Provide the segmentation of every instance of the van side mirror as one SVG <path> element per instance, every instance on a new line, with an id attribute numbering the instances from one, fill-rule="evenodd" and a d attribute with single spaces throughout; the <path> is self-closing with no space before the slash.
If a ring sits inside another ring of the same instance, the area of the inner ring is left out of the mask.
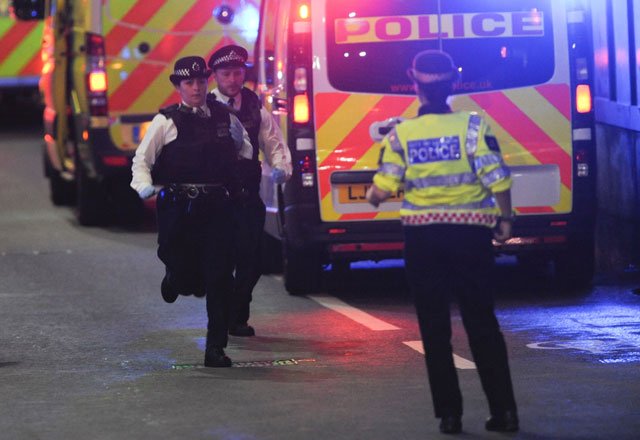
<path id="1" fill-rule="evenodd" d="M 15 16 L 18 20 L 40 20 L 44 18 L 45 0 L 12 0 L 13 12 Z"/>

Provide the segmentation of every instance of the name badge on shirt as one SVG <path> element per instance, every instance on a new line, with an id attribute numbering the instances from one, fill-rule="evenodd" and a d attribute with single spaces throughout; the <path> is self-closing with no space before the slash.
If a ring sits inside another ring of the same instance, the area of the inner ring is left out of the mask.
<path id="1" fill-rule="evenodd" d="M 458 136 L 447 136 L 438 138 L 414 140 L 408 142 L 408 154 L 409 164 L 419 164 L 446 161 L 458 160 L 461 158 L 460 141 Z"/>

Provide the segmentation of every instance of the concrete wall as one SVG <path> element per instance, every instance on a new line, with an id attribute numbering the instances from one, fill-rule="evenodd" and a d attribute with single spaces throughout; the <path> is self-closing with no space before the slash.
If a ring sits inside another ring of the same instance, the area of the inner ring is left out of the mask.
<path id="1" fill-rule="evenodd" d="M 640 47 L 640 0 L 592 0 L 593 30 L 595 62 L 595 101 L 598 174 L 598 198 L 599 210 L 597 232 L 597 260 L 599 270 L 606 272 L 636 271 L 640 266 L 640 138 L 639 75 L 637 51 Z"/>

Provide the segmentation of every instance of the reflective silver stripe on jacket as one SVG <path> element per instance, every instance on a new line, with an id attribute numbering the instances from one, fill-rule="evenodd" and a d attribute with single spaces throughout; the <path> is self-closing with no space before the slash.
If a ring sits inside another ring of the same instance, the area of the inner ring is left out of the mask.
<path id="1" fill-rule="evenodd" d="M 487 208 L 492 208 L 496 206 L 496 202 L 492 194 L 483 199 L 482 201 L 464 204 L 456 205 L 432 205 L 426 206 L 413 204 L 405 198 L 402 204 L 402 209 L 419 211 L 420 210 L 475 210 Z"/>
<path id="2" fill-rule="evenodd" d="M 391 146 L 392 150 L 400 155 L 405 163 L 406 163 L 404 150 L 398 138 L 396 129 L 394 127 L 389 133 L 388 135 L 388 139 Z"/>
<path id="3" fill-rule="evenodd" d="M 466 150 L 467 156 L 471 157 L 476 153 L 477 149 L 479 135 L 481 122 L 481 118 L 478 114 L 472 113 L 470 116 L 468 124 L 466 140 Z"/>
<path id="4" fill-rule="evenodd" d="M 462 173 L 458 174 L 437 176 L 433 176 L 407 180 L 405 184 L 407 191 L 414 188 L 422 189 L 439 186 L 440 187 L 449 187 L 476 183 L 478 180 L 476 175 L 472 173 Z"/>
<path id="5" fill-rule="evenodd" d="M 474 158 L 474 161 L 476 169 L 480 169 L 484 167 L 497 164 L 504 168 L 504 163 L 502 159 L 499 155 L 493 154 L 488 154 L 483 156 Z"/>
<path id="6" fill-rule="evenodd" d="M 384 163 L 380 166 L 379 171 L 381 173 L 394 176 L 401 178 L 405 175 L 406 168 L 399 165 L 394 164 L 390 163 Z"/>
<path id="7" fill-rule="evenodd" d="M 496 182 L 504 179 L 510 176 L 510 170 L 505 167 L 501 167 L 503 168 L 498 168 L 490 172 L 482 177 L 481 180 L 482 184 L 486 187 L 488 187 L 492 184 Z"/>

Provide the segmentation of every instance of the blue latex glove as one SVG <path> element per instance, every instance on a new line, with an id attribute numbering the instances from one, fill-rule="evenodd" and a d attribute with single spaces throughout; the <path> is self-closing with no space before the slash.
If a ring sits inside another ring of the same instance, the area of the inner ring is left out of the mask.
<path id="1" fill-rule="evenodd" d="M 152 185 L 148 185 L 138 192 L 141 199 L 145 199 L 149 198 L 155 194 L 155 187 Z"/>
<path id="2" fill-rule="evenodd" d="M 271 173 L 271 177 L 274 183 L 279 184 L 284 184 L 287 179 L 287 177 L 285 171 L 281 169 L 277 168 L 273 168 Z"/>

